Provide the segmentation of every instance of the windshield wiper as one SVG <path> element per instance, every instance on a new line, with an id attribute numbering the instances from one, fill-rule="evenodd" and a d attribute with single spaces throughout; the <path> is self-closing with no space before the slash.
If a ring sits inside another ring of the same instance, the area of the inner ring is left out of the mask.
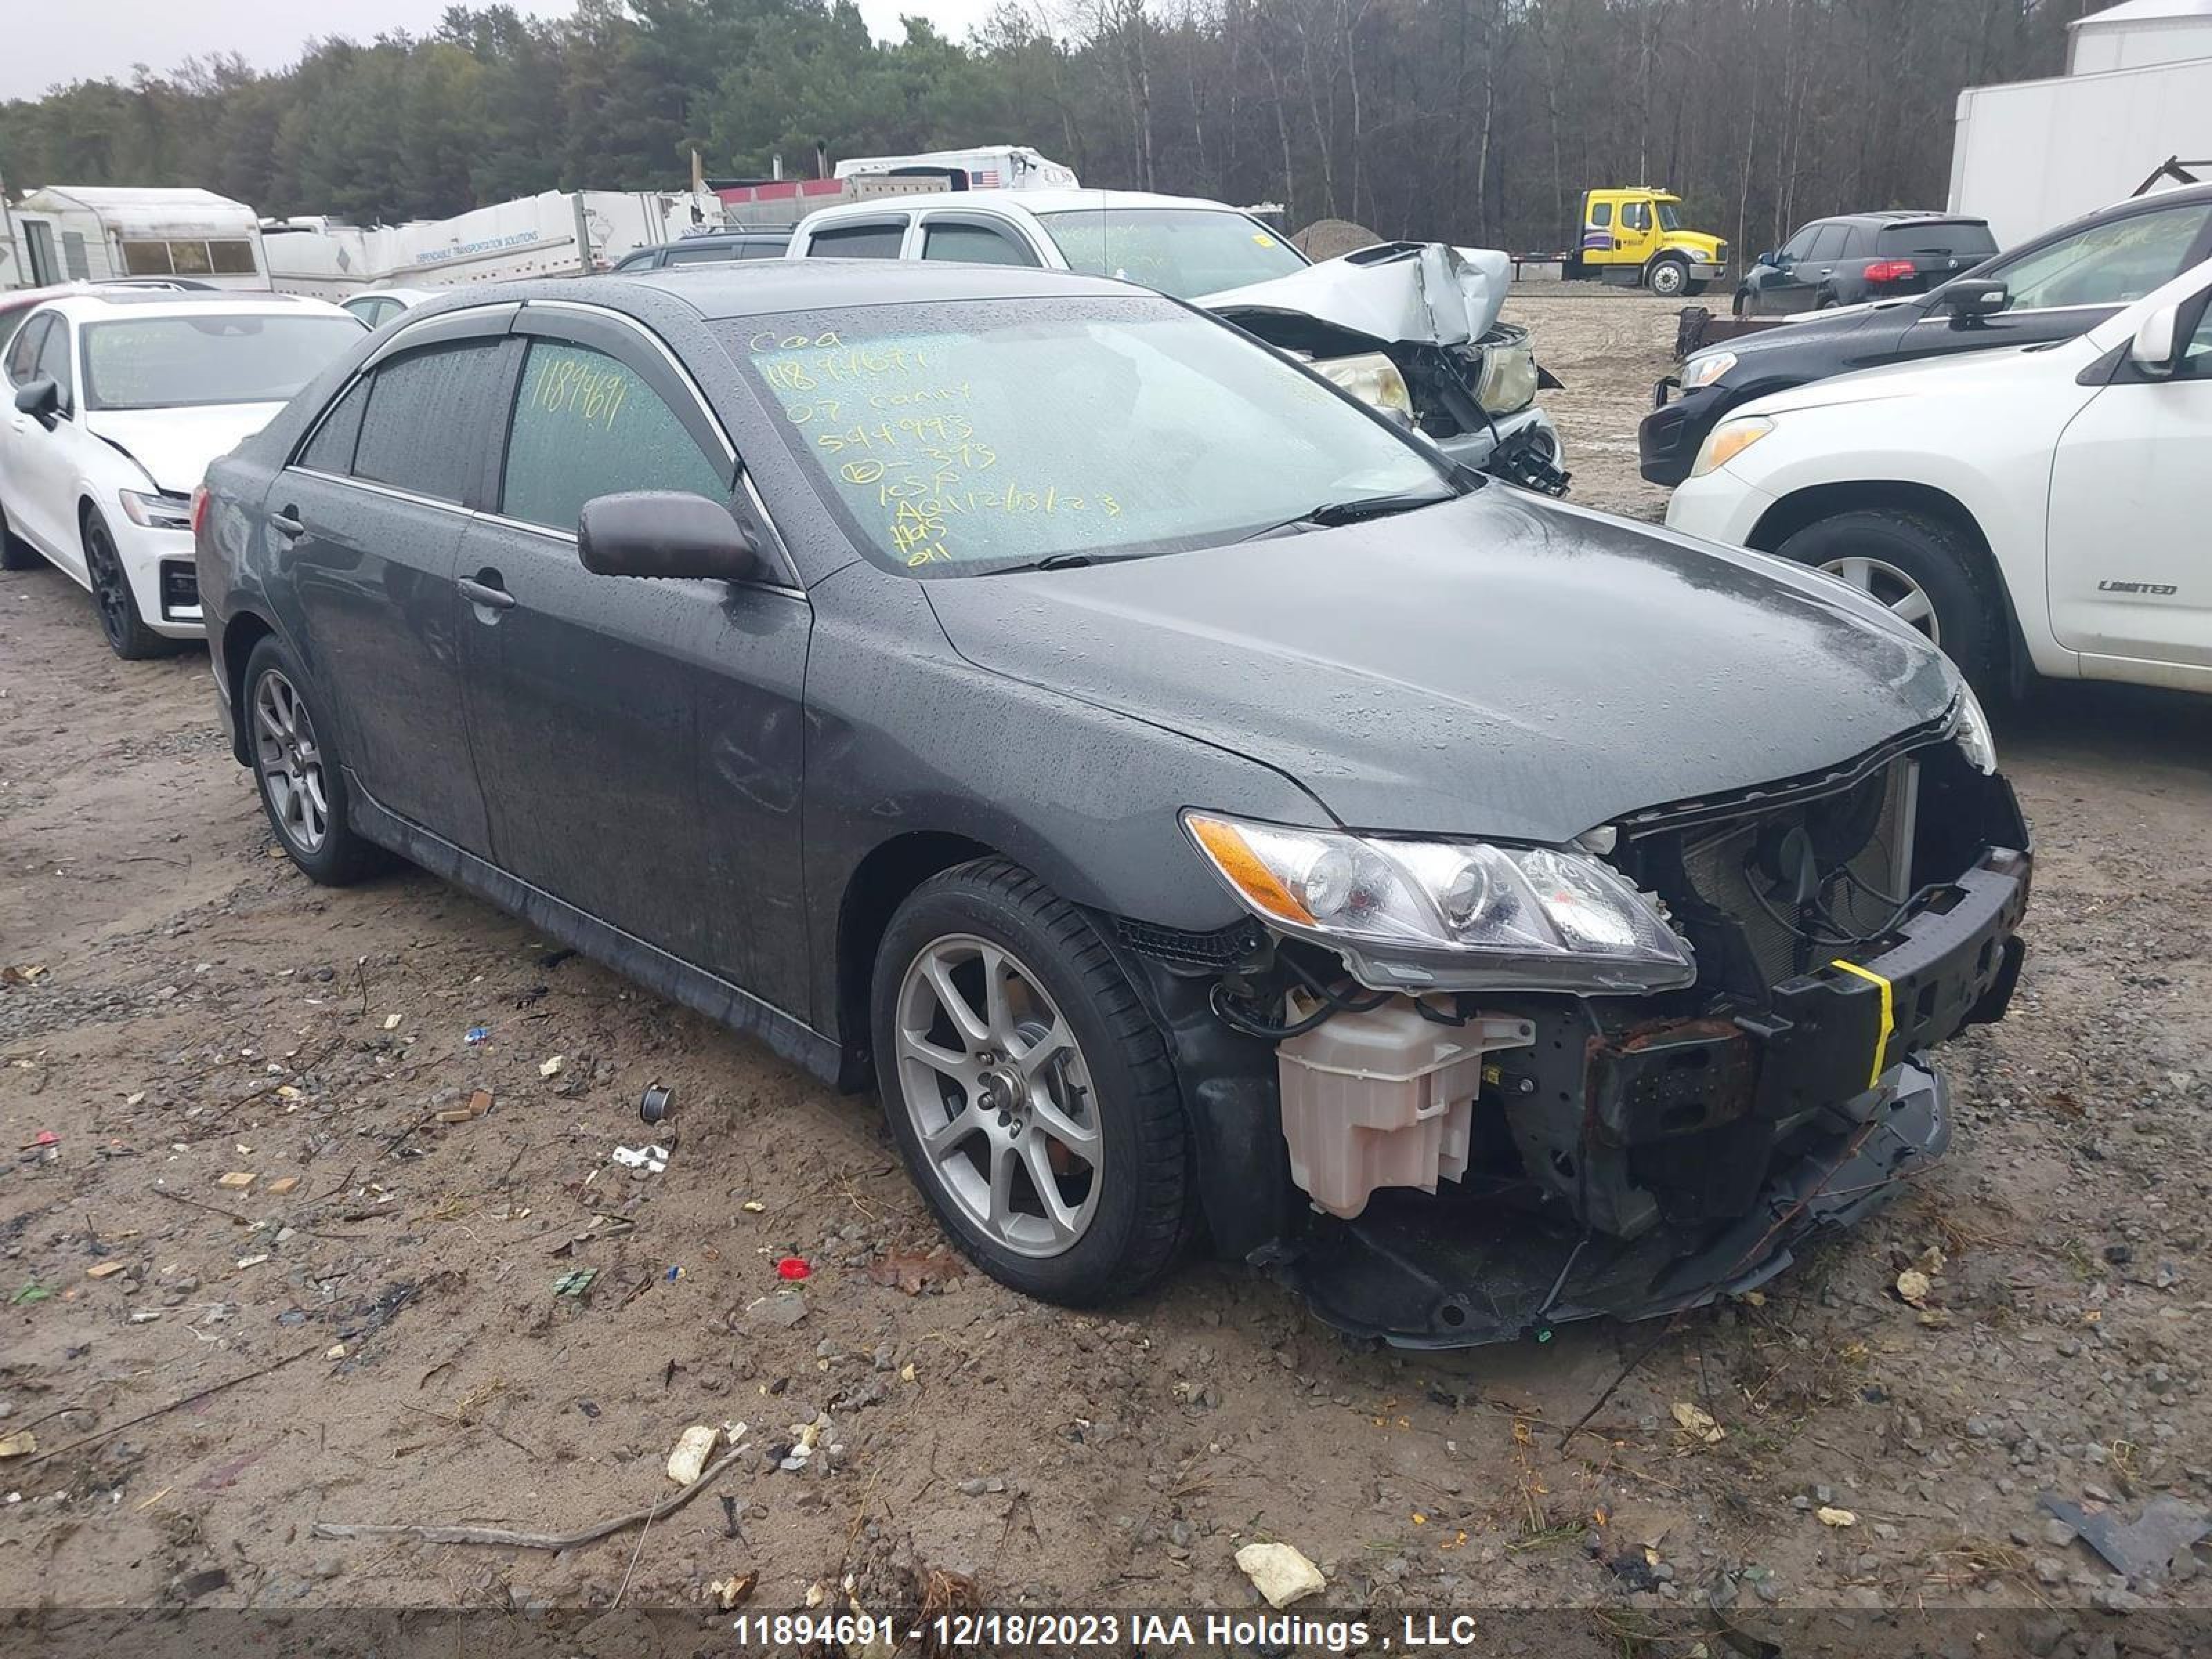
<path id="1" fill-rule="evenodd" d="M 1101 562 L 1095 555 L 1081 552 L 1063 552 L 1046 556 L 1036 560 L 996 567 L 983 574 L 994 574 L 1030 571 L 1050 571 L 1088 567 Z"/>
<path id="2" fill-rule="evenodd" d="M 1456 498 L 1457 492 L 1399 492 L 1323 503 L 1288 519 L 1264 527 L 1239 539 L 1259 539 L 1291 529 L 1336 527 L 1426 507 Z"/>

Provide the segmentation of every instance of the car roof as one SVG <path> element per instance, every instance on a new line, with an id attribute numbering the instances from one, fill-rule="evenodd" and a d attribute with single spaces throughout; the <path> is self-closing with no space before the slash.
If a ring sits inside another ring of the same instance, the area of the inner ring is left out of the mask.
<path id="1" fill-rule="evenodd" d="M 687 302 L 708 319 L 774 314 L 780 312 L 905 302 L 926 303 L 956 300 L 1126 296 L 1143 290 L 1109 279 L 1029 267 L 867 259 L 811 258 L 696 265 L 627 275 L 624 280 L 665 290 Z"/>
<path id="2" fill-rule="evenodd" d="M 1976 216 L 1929 210 L 1883 210 L 1831 216 L 1814 222 L 1821 224 L 1836 223 L 1889 226 L 1916 222 L 1936 222 L 1972 224 L 1986 224 L 1987 221 Z"/>
<path id="3" fill-rule="evenodd" d="M 475 284 L 449 291 L 455 301 L 434 300 L 410 313 L 410 323 L 449 310 L 519 301 L 568 301 L 636 315 L 672 299 L 708 321 L 774 315 L 785 313 L 906 302 L 921 304 L 969 300 L 1161 297 L 1152 290 L 1107 278 L 1022 266 L 869 259 L 811 258 L 714 263 L 606 275 Z"/>
<path id="4" fill-rule="evenodd" d="M 252 314 L 300 310 L 313 313 L 348 316 L 339 307 L 310 297 L 253 290 L 177 291 L 149 289 L 74 294 L 52 301 L 52 308 L 82 323 L 117 315 Z"/>
<path id="5" fill-rule="evenodd" d="M 787 226 L 774 226 L 704 232 L 660 243 L 641 245 L 622 257 L 629 258 L 640 253 L 674 251 L 699 246 L 740 246 L 751 242 L 772 240 L 788 242 L 793 228 Z"/>
<path id="6" fill-rule="evenodd" d="M 823 207 L 807 216 L 809 220 L 921 210 L 964 208 L 981 210 L 1024 211 L 1036 214 L 1135 208 L 1208 210 L 1238 213 L 1243 210 L 1213 199 L 1150 192 L 1080 188 L 968 191 L 934 191 L 882 197 Z"/>

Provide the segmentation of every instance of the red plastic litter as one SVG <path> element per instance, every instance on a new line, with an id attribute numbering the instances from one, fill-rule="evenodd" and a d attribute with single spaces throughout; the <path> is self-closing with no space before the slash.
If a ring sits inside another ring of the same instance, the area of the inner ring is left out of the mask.
<path id="1" fill-rule="evenodd" d="M 55 1132 L 49 1130 L 42 1130 L 37 1135 L 35 1144 L 40 1146 L 58 1146 L 60 1138 Z"/>
<path id="2" fill-rule="evenodd" d="M 776 1271 L 781 1279 L 791 1281 L 805 1280 L 811 1276 L 811 1267 L 805 1259 L 794 1255 L 780 1259 L 776 1265 Z"/>

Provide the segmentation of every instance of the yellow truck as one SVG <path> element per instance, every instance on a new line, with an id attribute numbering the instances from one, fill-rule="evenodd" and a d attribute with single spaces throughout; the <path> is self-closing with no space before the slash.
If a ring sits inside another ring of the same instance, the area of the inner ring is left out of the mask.
<path id="1" fill-rule="evenodd" d="M 1725 274 L 1727 244 L 1711 234 L 1684 228 L 1679 210 L 1680 198 L 1667 191 L 1639 186 L 1589 190 L 1583 198 L 1578 247 L 1558 257 L 1566 280 L 1598 280 L 1623 286 L 1642 286 L 1665 298 L 1698 294 Z"/>

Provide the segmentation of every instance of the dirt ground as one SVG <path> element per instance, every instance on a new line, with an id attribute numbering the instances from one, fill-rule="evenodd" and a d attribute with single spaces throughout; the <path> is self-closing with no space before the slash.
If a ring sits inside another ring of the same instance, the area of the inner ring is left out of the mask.
<path id="1" fill-rule="evenodd" d="M 2037 1505 L 2040 1491 L 2135 1513 L 2156 1495 L 2212 1498 L 2212 1324 L 2204 1253 L 2212 1155 L 2212 702 L 2060 686 L 1998 716 L 2000 746 L 2040 841 L 2029 964 L 2011 1019 L 1944 1052 L 1960 1120 L 1950 1157 L 1893 1210 L 1800 1262 L 1757 1298 L 1654 1327 L 1580 1326 L 1540 1344 L 1417 1359 L 1348 1346 L 1253 1272 L 1195 1263 L 1159 1293 L 1097 1317 L 1035 1304 L 919 1255 L 938 1242 L 866 1100 L 844 1098 L 423 874 L 319 890 L 282 858 L 218 731 L 204 653 L 133 665 L 109 656 L 86 598 L 56 573 L 0 577 L 0 1607 L 707 1607 L 714 1582 L 757 1572 L 754 1607 L 787 1609 L 851 1571 L 866 1595 L 909 1596 L 930 1573 L 965 1575 L 995 1605 L 1254 1607 L 1233 1552 L 1257 1538 L 1290 1541 L 1322 1566 L 1332 1607 L 1576 1607 L 1601 1637 L 1644 1610 L 1949 1606 L 2030 1610 L 2038 1653 L 2184 1650 L 2160 1609 L 2212 1606 L 2201 1556 L 2130 1586 Z M 1665 362 L 1673 313 L 1638 296 L 1516 298 L 1567 392 L 1551 395 L 1583 501 L 1653 515 L 1660 496 L 1635 480 L 1633 426 Z M 744 1451 L 696 1503 L 570 1552 L 316 1536 L 316 1523 L 469 1522 L 557 1534 L 638 1510 L 673 1492 L 663 1465 L 686 1425 L 743 1422 Z M 647 1131 L 636 1103 L 651 1082 L 673 1089 L 673 1121 Z M 659 1139 L 665 1170 L 634 1174 L 611 1154 Z M 811 1264 L 797 1300 L 778 1302 L 780 1258 Z M 1561 1438 L 1640 1352 L 1586 1433 Z M 1928 1275 L 1923 1308 L 1895 1288 L 1905 1268 Z"/>

